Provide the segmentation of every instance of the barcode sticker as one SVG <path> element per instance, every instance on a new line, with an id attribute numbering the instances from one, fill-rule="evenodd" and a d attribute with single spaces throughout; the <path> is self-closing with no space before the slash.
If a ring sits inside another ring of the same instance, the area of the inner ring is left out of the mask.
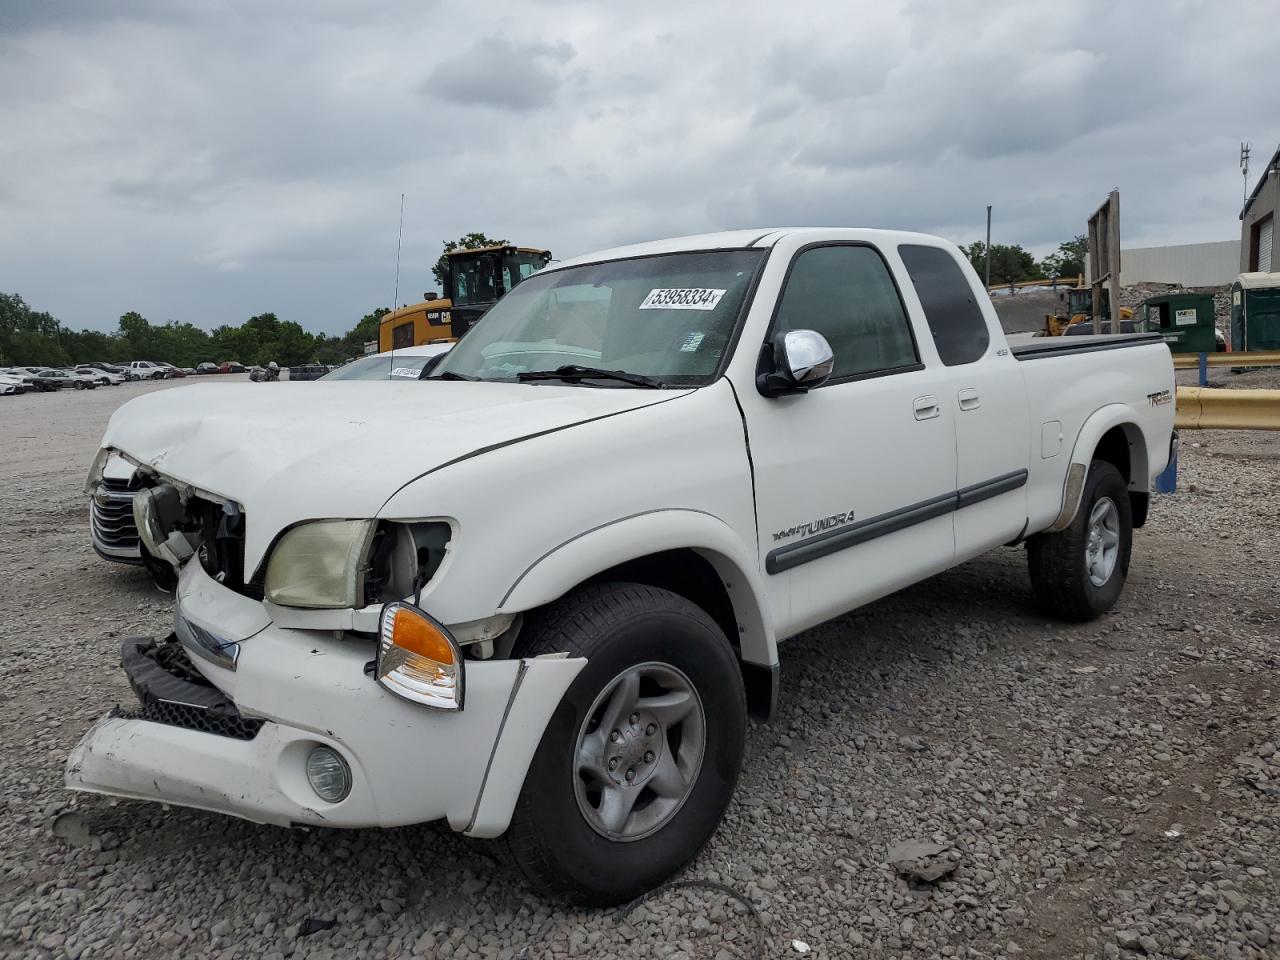
<path id="1" fill-rule="evenodd" d="M 639 306 L 641 310 L 650 309 L 714 310 L 726 292 L 726 289 L 701 288 L 656 288 L 651 290 Z"/>

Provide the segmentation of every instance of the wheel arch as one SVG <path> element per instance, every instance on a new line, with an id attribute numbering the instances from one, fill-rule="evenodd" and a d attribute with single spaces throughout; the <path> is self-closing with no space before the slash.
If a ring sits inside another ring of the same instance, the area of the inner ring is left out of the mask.
<path id="1" fill-rule="evenodd" d="M 754 554 L 723 521 L 707 513 L 690 510 L 662 510 L 627 517 L 593 529 L 565 541 L 532 563 L 508 590 L 499 607 L 498 613 L 524 612 L 546 605 L 584 584 L 613 580 L 636 582 L 671 590 L 701 607 L 721 626 L 742 662 L 753 714 L 768 714 L 776 694 L 776 640 Z M 758 684 L 767 687 L 767 694 L 752 690 Z M 762 697 L 769 700 L 767 707 L 760 703 Z"/>
<path id="2" fill-rule="evenodd" d="M 1127 404 L 1110 404 L 1099 409 L 1087 418 L 1077 436 L 1064 483 L 1061 510 L 1049 530 L 1055 532 L 1069 527 L 1078 510 L 1089 466 L 1096 458 L 1115 465 L 1128 486 L 1136 526 L 1141 526 L 1145 519 L 1150 487 L 1150 461 L 1146 437 L 1138 423 L 1139 417 Z"/>

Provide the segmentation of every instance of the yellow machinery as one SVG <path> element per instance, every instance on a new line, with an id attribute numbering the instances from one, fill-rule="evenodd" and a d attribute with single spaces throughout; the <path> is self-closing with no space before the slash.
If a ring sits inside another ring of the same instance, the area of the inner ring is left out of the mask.
<path id="1" fill-rule="evenodd" d="M 446 254 L 446 297 L 438 297 L 429 292 L 423 302 L 405 306 L 383 316 L 379 329 L 379 352 L 458 338 L 502 296 L 551 261 L 551 252 L 541 249 L 501 245 L 483 248 L 452 251 Z"/>
<path id="2" fill-rule="evenodd" d="M 1045 336 L 1056 336 L 1065 334 L 1067 327 L 1080 323 L 1092 323 L 1092 288 L 1087 286 L 1079 286 L 1065 290 L 1065 297 L 1058 313 L 1045 315 Z M 1102 317 L 1105 332 L 1110 332 L 1107 328 L 1110 320 L 1110 298 L 1104 289 Z M 1121 307 L 1119 313 L 1121 321 L 1132 320 L 1135 312 L 1129 307 Z"/>

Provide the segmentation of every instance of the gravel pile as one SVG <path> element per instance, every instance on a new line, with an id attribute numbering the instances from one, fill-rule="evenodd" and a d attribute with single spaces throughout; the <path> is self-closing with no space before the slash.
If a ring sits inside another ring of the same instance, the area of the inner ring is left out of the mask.
<path id="1" fill-rule="evenodd" d="M 117 394 L 22 397 L 0 409 L 0 445 L 6 450 L 0 508 L 8 522 L 0 556 L 0 952 L 32 957 L 617 957 L 726 960 L 750 956 L 759 929 L 768 957 L 1280 957 L 1280 662 L 1280 435 L 1185 433 L 1180 494 L 1158 500 L 1137 540 L 1128 586 L 1117 611 L 1090 625 L 1061 625 L 1034 613 L 1021 549 L 1004 549 L 783 644 L 783 698 L 778 718 L 750 730 L 745 771 L 725 825 L 682 876 L 721 883 L 751 901 L 759 916 L 723 889 L 700 886 L 663 891 L 629 913 L 568 910 L 530 895 L 496 842 L 471 842 L 436 827 L 360 832 L 289 831 L 181 809 L 68 794 L 61 785 L 63 759 L 94 717 L 130 696 L 115 660 L 122 636 L 166 631 L 172 607 L 138 572 L 104 563 L 91 554 L 80 486 L 107 414 L 128 392 L 182 387 L 166 384 L 117 388 Z"/>

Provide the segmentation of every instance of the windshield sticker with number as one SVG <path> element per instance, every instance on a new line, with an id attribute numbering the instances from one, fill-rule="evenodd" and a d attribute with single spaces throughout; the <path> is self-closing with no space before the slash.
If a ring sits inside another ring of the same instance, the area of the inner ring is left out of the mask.
<path id="1" fill-rule="evenodd" d="M 394 377 L 398 377 L 414 379 L 418 379 L 421 374 L 421 369 L 410 367 L 395 367 L 390 374 Z"/>
<path id="2" fill-rule="evenodd" d="M 639 309 L 655 309 L 714 310 L 725 293 L 727 289 L 701 288 L 656 288 L 651 290 L 640 305 Z"/>

